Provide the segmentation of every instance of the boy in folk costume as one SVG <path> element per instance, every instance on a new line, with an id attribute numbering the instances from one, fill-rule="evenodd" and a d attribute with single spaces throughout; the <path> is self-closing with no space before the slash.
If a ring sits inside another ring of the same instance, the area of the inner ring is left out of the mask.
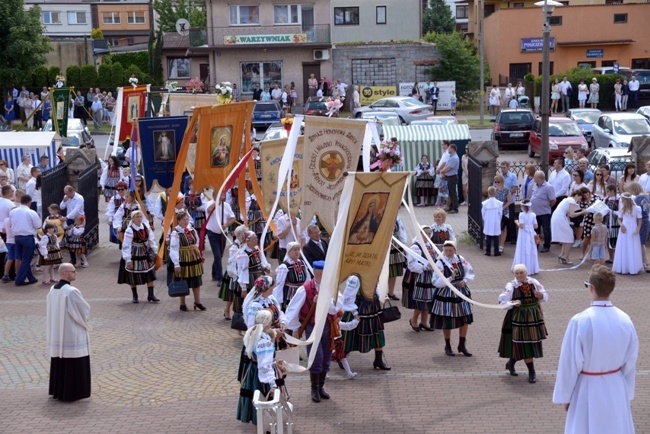
<path id="1" fill-rule="evenodd" d="M 494 245 L 494 256 L 500 256 L 499 249 L 499 238 L 501 234 L 501 225 L 500 227 L 503 209 L 503 203 L 495 198 L 496 194 L 496 188 L 491 185 L 488 189 L 488 199 L 482 202 L 482 206 L 481 210 L 483 221 L 483 232 L 486 238 L 486 256 L 491 256 L 492 245 Z"/>
<path id="2" fill-rule="evenodd" d="M 344 369 L 349 379 L 351 379 L 359 375 L 355 372 L 351 371 L 344 348 L 344 342 L 342 338 L 341 330 L 349 331 L 354 329 L 359 325 L 358 308 L 355 302 L 360 286 L 359 276 L 351 275 L 347 280 L 346 287 L 343 294 L 343 305 L 341 310 L 337 314 L 336 318 L 332 323 L 331 331 L 332 341 L 331 350 L 332 348 L 332 360 L 336 361 L 341 369 Z M 347 322 L 341 322 L 341 318 L 345 312 L 351 312 L 355 318 Z"/>
<path id="3" fill-rule="evenodd" d="M 609 298 L 614 289 L 616 276 L 610 269 L 602 265 L 593 265 L 587 284 L 591 299 L 591 307 L 574 316 L 569 322 L 562 345 L 553 399 L 554 403 L 563 404 L 567 413 L 565 433 L 614 433 L 621 434 L 634 433 L 635 429 L 629 402 L 634 399 L 636 362 L 638 357 L 638 337 L 634 326 L 629 316 L 621 310 L 613 306 Z"/>
<path id="4" fill-rule="evenodd" d="M 62 263 L 62 256 L 58 238 L 55 232 L 56 226 L 51 223 L 46 223 L 44 227 L 45 233 L 38 242 L 39 260 L 39 265 L 44 266 L 43 283 L 45 285 L 49 285 L 55 283 L 55 280 L 53 271 L 54 265 Z"/>
<path id="5" fill-rule="evenodd" d="M 76 217 L 74 225 L 71 225 L 66 228 L 65 246 L 69 251 L 72 265 L 76 265 L 77 254 L 80 254 L 81 267 L 85 268 L 89 266 L 86 256 L 86 241 L 83 236 L 85 231 L 85 217 L 82 215 Z"/>

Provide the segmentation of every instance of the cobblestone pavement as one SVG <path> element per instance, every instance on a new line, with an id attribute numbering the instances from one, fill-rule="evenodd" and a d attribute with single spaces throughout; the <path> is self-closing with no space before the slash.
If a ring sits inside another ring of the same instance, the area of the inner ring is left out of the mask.
<path id="1" fill-rule="evenodd" d="M 235 420 L 238 390 L 236 376 L 242 337 L 223 318 L 223 305 L 212 282 L 204 284 L 202 297 L 208 311 L 179 312 L 176 301 L 167 297 L 162 273 L 155 289 L 162 302 L 131 304 L 129 287 L 115 285 L 119 256 L 116 246 L 107 244 L 105 225 L 102 229 L 102 245 L 89 256 L 90 268 L 79 270 L 77 284 L 92 307 L 91 360 L 93 373 L 92 398 L 74 403 L 63 403 L 47 398 L 49 362 L 45 355 L 45 297 L 49 289 L 41 284 L 18 288 L 10 284 L 0 285 L 0 413 L 5 433 L 252 433 L 254 429 Z M 544 344 L 545 358 L 536 360 L 538 384 L 527 384 L 527 376 L 511 377 L 504 370 L 504 361 L 496 356 L 503 311 L 476 308 L 467 344 L 474 357 L 445 357 L 441 332 L 413 333 L 408 324 L 410 312 L 402 308 L 402 320 L 386 325 L 386 357 L 393 370 L 386 372 L 372 370 L 373 354 L 351 353 L 348 359 L 360 376 L 353 380 L 346 380 L 335 364 L 326 387 L 333 398 L 316 405 L 310 401 L 308 377 L 293 376 L 287 381 L 295 408 L 295 433 L 479 433 L 516 432 L 543 433 L 562 432 L 565 414 L 561 407 L 551 403 L 560 345 L 569 317 L 589 305 L 588 294 L 582 284 L 589 268 L 586 264 L 576 271 L 542 272 L 539 278 L 549 293 L 550 301 L 543 307 L 550 336 Z M 637 432 L 650 432 L 650 393 L 649 331 L 650 323 L 646 310 L 649 275 L 619 276 L 613 302 L 632 316 L 641 340 L 635 400 L 632 405 Z M 475 267 L 477 278 L 471 286 L 474 299 L 487 303 L 496 303 L 497 296 L 509 278 L 514 246 L 508 244 L 501 258 L 486 257 L 474 245 L 461 243 L 459 250 Z M 540 258 L 542 269 L 556 268 L 557 245 Z M 460 234 L 467 225 L 463 210 L 448 220 Z M 419 222 L 432 222 L 432 208 L 416 208 Z M 458 344 L 457 333 L 452 333 L 452 344 Z M 213 260 L 208 250 L 206 264 Z"/>

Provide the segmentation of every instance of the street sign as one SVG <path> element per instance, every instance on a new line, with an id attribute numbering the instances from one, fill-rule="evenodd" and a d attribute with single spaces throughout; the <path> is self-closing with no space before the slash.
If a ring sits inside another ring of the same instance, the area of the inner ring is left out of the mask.
<path id="1" fill-rule="evenodd" d="M 543 52 L 543 38 L 521 38 L 521 52 Z M 550 36 L 550 42 L 549 46 L 551 51 L 555 50 L 555 38 Z"/>
<path id="2" fill-rule="evenodd" d="M 604 49 L 587 49 L 586 53 L 586 57 L 589 58 L 603 58 L 604 56 Z"/>

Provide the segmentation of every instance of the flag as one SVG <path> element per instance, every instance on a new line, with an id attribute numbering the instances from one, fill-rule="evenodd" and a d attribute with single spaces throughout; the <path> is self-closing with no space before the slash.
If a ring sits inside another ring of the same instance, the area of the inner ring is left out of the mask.
<path id="1" fill-rule="evenodd" d="M 135 119 L 142 117 L 144 117 L 146 110 L 146 98 L 149 87 L 149 85 L 144 85 L 140 86 L 125 86 L 122 90 L 122 104 L 119 121 L 121 125 L 119 132 L 118 142 L 122 142 L 129 138 L 132 131 Z"/>
<path id="2" fill-rule="evenodd" d="M 203 94 L 181 93 L 168 93 L 168 99 L 169 111 L 172 116 L 180 116 L 189 114 L 194 108 L 204 106 L 212 106 L 218 104 L 218 94 Z"/>
<path id="3" fill-rule="evenodd" d="M 73 89 L 71 88 L 52 88 L 51 91 L 53 104 L 52 105 L 52 115 L 53 125 L 58 135 L 62 138 L 67 138 L 67 131 L 70 100 L 70 94 Z"/>
<path id="4" fill-rule="evenodd" d="M 303 183 L 301 178 L 303 173 L 303 137 L 299 137 L 296 148 L 291 169 L 291 173 L 287 181 L 290 185 L 289 197 L 289 203 L 287 203 L 287 198 L 286 181 L 279 193 L 278 191 L 278 180 L 280 165 L 284 155 L 287 142 L 287 138 L 265 141 L 261 147 L 262 194 L 264 199 L 263 206 L 266 215 L 270 215 L 277 195 L 280 194 L 279 206 L 284 212 L 288 213 L 290 208 L 296 211 L 301 207 Z"/>

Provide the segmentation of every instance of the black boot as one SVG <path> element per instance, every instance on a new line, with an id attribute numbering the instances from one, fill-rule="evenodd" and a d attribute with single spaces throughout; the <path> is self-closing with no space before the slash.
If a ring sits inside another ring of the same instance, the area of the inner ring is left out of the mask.
<path id="1" fill-rule="evenodd" d="M 135 304 L 139 303 L 138 295 L 137 290 L 137 288 L 133 287 L 132 288 L 132 297 L 133 295 L 132 302 Z"/>
<path id="2" fill-rule="evenodd" d="M 321 401 L 320 395 L 319 392 L 319 382 L 320 378 L 319 374 L 315 374 L 310 372 L 311 390 L 311 397 L 312 401 L 317 403 Z"/>
<path id="3" fill-rule="evenodd" d="M 511 376 L 518 376 L 518 374 L 515 369 L 515 365 L 516 361 L 512 358 L 510 358 L 506 364 L 505 366 L 506 370 L 508 370 Z"/>
<path id="4" fill-rule="evenodd" d="M 445 339 L 445 351 L 446 355 L 451 356 L 456 356 L 451 347 L 450 340 L 451 339 Z"/>
<path id="5" fill-rule="evenodd" d="M 320 396 L 320 398 L 325 399 L 330 399 L 330 395 L 324 390 L 324 385 L 327 373 L 322 371 L 319 375 L 318 392 Z"/>
<path id="6" fill-rule="evenodd" d="M 154 292 L 154 288 L 152 287 L 148 287 L 148 296 L 147 298 L 149 302 L 157 302 L 161 301 L 159 299 L 155 297 Z"/>
<path id="7" fill-rule="evenodd" d="M 528 368 L 529 371 L 529 375 L 528 379 L 529 383 L 536 383 L 537 379 L 536 378 L 536 374 L 534 366 L 534 362 L 527 362 L 526 364 Z"/>
<path id="8" fill-rule="evenodd" d="M 374 369 L 387 370 L 385 371 L 391 370 L 391 367 L 384 362 L 383 359 L 383 351 L 375 351 L 375 360 L 373 364 Z"/>
<path id="9" fill-rule="evenodd" d="M 458 352 L 463 354 L 467 357 L 471 357 L 473 355 L 466 349 L 465 344 L 465 337 L 460 337 L 459 340 Z"/>

